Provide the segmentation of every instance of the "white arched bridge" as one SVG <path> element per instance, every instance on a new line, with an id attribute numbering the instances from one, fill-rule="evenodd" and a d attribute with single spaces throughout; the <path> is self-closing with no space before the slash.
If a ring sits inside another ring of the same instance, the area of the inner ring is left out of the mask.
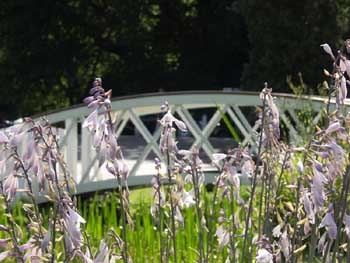
<path id="1" fill-rule="evenodd" d="M 210 159 L 213 153 L 226 150 L 238 143 L 251 145 L 253 152 L 256 146 L 256 110 L 261 104 L 258 92 L 230 92 L 208 91 L 198 91 L 194 92 L 179 92 L 157 93 L 115 98 L 111 103 L 113 113 L 117 118 L 116 133 L 125 158 L 129 166 L 130 173 L 128 182 L 129 186 L 150 184 L 152 176 L 155 174 L 154 157 L 162 158 L 158 145 L 161 130 L 157 121 L 163 114 L 159 107 L 167 100 L 173 111 L 188 127 L 188 133 L 178 133 L 179 148 L 189 149 L 196 146 L 200 151 L 203 158 L 208 165 L 203 167 L 207 172 L 208 180 L 212 180 L 214 167 L 210 166 Z M 98 158 L 95 151 L 92 147 L 91 137 L 87 129 L 82 129 L 81 124 L 90 111 L 85 105 L 78 105 L 60 111 L 49 113 L 43 116 L 59 131 L 59 140 L 70 171 L 77 185 L 77 192 L 80 193 L 112 188 L 116 187 L 117 181 L 106 171 L 104 166 L 98 168 Z M 322 119 L 323 109 L 326 101 L 325 97 L 302 97 L 286 94 L 274 94 L 280 113 L 281 122 L 284 132 L 284 137 L 296 143 L 301 139 L 300 133 L 307 132 L 304 120 L 309 119 L 308 127 L 314 126 Z"/>

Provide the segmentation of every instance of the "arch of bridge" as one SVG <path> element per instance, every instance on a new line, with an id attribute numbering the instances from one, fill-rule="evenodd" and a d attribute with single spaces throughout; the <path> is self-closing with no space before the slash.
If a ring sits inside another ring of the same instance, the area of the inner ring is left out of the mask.
<path id="1" fill-rule="evenodd" d="M 197 91 L 195 92 L 177 92 L 144 94 L 137 96 L 114 98 L 111 103 L 113 114 L 117 115 L 116 133 L 119 137 L 119 143 L 123 148 L 123 138 L 122 134 L 128 123 L 132 123 L 138 135 L 146 143 L 142 150 L 133 154 L 133 158 L 127 160 L 130 170 L 129 185 L 145 185 L 150 184 L 151 178 L 155 172 L 152 160 L 146 160 L 151 155 L 163 159 L 158 147 L 158 140 L 161 132 L 159 126 L 152 132 L 148 129 L 143 121 L 144 116 L 150 115 L 161 114 L 160 105 L 167 101 L 171 106 L 173 111 L 184 121 L 193 137 L 190 144 L 190 150 L 194 147 L 201 148 L 209 159 L 218 149 L 213 146 L 210 137 L 215 128 L 225 114 L 229 120 L 241 135 L 241 144 L 245 145 L 249 143 L 254 151 L 256 138 L 254 136 L 258 127 L 252 120 L 248 120 L 241 109 L 260 106 L 259 92 L 229 92 L 207 91 Z M 91 145 L 91 137 L 86 129 L 81 129 L 81 124 L 90 111 L 85 105 L 78 105 L 60 111 L 48 113 L 44 115 L 53 126 L 64 127 L 58 129 L 61 144 L 70 172 L 77 184 L 78 193 L 111 188 L 116 187 L 116 181 L 106 172 L 104 167 L 98 167 L 98 157 Z M 297 114 L 306 107 L 314 112 L 311 125 L 316 125 L 321 118 L 326 98 L 316 96 L 298 96 L 287 94 L 274 94 L 280 113 L 281 121 L 288 130 L 289 138 L 295 142 L 299 141 L 298 126 L 302 125 Z M 206 109 L 212 107 L 213 113 L 202 128 L 191 115 L 190 111 L 196 109 Z M 207 175 L 207 180 L 212 180 L 215 175 L 215 170 L 211 165 L 206 165 Z M 344 106 L 347 111 L 348 103 Z"/>

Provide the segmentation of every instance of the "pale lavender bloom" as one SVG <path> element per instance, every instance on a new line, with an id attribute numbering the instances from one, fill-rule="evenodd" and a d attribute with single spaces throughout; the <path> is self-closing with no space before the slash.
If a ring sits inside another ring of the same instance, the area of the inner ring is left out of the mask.
<path id="1" fill-rule="evenodd" d="M 217 238 L 219 245 L 219 250 L 220 252 L 223 248 L 225 246 L 229 243 L 230 237 L 229 231 L 225 230 L 221 224 L 217 229 L 215 235 Z"/>
<path id="2" fill-rule="evenodd" d="M 332 51 L 331 47 L 326 43 L 320 45 L 327 54 L 330 55 L 333 60 L 335 60 L 335 58 Z"/>
<path id="3" fill-rule="evenodd" d="M 313 164 L 317 171 L 323 173 L 323 165 L 318 161 L 314 159 L 313 162 Z"/>
<path id="4" fill-rule="evenodd" d="M 99 253 L 93 261 L 95 263 L 108 263 L 109 261 L 109 249 L 106 243 L 102 240 L 101 240 L 99 249 Z"/>
<path id="5" fill-rule="evenodd" d="M 241 170 L 242 176 L 246 176 L 251 177 L 254 172 L 255 168 L 255 165 L 253 160 L 252 159 L 249 159 L 245 160 L 241 168 Z"/>
<path id="6" fill-rule="evenodd" d="M 320 253 L 322 253 L 323 256 L 325 253 L 325 252 L 327 245 L 326 238 L 327 240 L 327 232 L 324 232 L 320 239 L 319 240 L 317 248 Z"/>
<path id="7" fill-rule="evenodd" d="M 67 202 L 65 202 L 63 216 L 64 225 L 65 225 L 67 232 L 67 238 L 70 239 L 74 247 L 75 248 L 79 248 L 82 240 L 82 235 L 80 227 L 80 224 L 85 224 L 86 222 L 77 212 L 73 210 Z"/>
<path id="8" fill-rule="evenodd" d="M 265 102 L 265 123 L 261 123 L 262 119 L 262 116 L 259 116 L 260 123 L 263 127 L 262 132 L 263 141 L 265 146 L 276 140 L 278 140 L 280 136 L 279 119 L 280 114 L 272 96 L 272 89 L 268 89 L 266 84 L 265 83 L 265 87 L 260 94 L 260 99 Z"/>
<path id="9" fill-rule="evenodd" d="M 169 109 L 165 115 L 162 118 L 159 122 L 164 127 L 173 127 L 173 123 L 175 123 L 175 124 L 181 131 L 186 132 L 187 130 L 187 128 L 184 122 L 174 117 L 170 109 Z"/>
<path id="10" fill-rule="evenodd" d="M 304 170 L 304 166 L 302 161 L 301 163 L 300 159 L 297 164 L 297 168 L 298 172 L 300 175 L 303 174 Z"/>
<path id="11" fill-rule="evenodd" d="M 3 185 L 3 190 L 7 197 L 7 200 L 10 200 L 15 197 L 18 187 L 19 187 L 18 182 L 18 178 L 12 173 L 4 180 Z"/>
<path id="12" fill-rule="evenodd" d="M 179 222 L 183 227 L 184 224 L 184 219 L 180 210 L 178 206 L 176 206 L 175 213 L 175 220 Z"/>
<path id="13" fill-rule="evenodd" d="M 302 196 L 302 200 L 304 207 L 305 212 L 307 216 L 310 220 L 313 225 L 315 221 L 315 214 L 314 207 L 309 197 L 309 193 L 302 187 L 301 186 Z"/>
<path id="14" fill-rule="evenodd" d="M 28 261 L 32 263 L 41 263 L 42 261 L 41 257 L 43 254 L 42 250 L 41 249 L 38 245 L 38 244 L 34 238 L 30 238 L 24 245 L 20 246 L 20 250 L 22 251 L 26 251 L 26 252 L 23 257 L 24 261 L 26 262 Z"/>
<path id="15" fill-rule="evenodd" d="M 219 162 L 225 159 L 226 157 L 227 159 L 227 155 L 222 153 L 216 153 L 212 155 L 212 161 L 214 165 L 219 166 Z"/>
<path id="16" fill-rule="evenodd" d="M 345 100 L 347 96 L 347 93 L 346 80 L 344 76 L 342 76 L 340 80 L 339 90 L 338 95 L 340 104 L 344 105 Z"/>
<path id="17" fill-rule="evenodd" d="M 343 222 L 345 226 L 345 231 L 349 239 L 350 237 L 350 217 L 349 215 L 345 213 L 343 218 Z"/>
<path id="18" fill-rule="evenodd" d="M 11 251 L 3 251 L 5 252 L 1 252 L 0 255 L 0 262 L 6 259 L 11 255 L 10 252 Z"/>
<path id="19" fill-rule="evenodd" d="M 97 127 L 98 123 L 98 111 L 97 109 L 93 111 L 92 111 L 84 121 L 82 125 L 82 128 L 87 128 L 91 131 Z"/>
<path id="20" fill-rule="evenodd" d="M 311 186 L 311 189 L 313 197 L 313 202 L 315 206 L 316 211 L 319 211 L 322 207 L 323 209 L 324 202 L 326 198 L 326 196 L 323 187 L 323 183 L 327 181 L 327 180 L 323 174 L 322 172 L 318 171 L 316 167 L 314 165 L 313 174 L 313 182 Z"/>
<path id="21" fill-rule="evenodd" d="M 330 124 L 327 129 L 326 128 L 325 134 L 328 135 L 339 130 L 341 127 L 341 126 L 338 120 L 335 121 L 331 123 Z"/>
<path id="22" fill-rule="evenodd" d="M 8 239 L 0 239 L 0 248 L 4 248 L 11 240 L 11 238 L 6 238 Z"/>
<path id="23" fill-rule="evenodd" d="M 194 193 L 193 188 L 192 190 L 188 192 L 184 190 L 182 191 L 182 195 L 180 200 L 179 205 L 181 208 L 188 208 L 195 204 L 194 198 L 193 197 Z"/>
<path id="24" fill-rule="evenodd" d="M 319 227 L 320 228 L 326 227 L 328 236 L 331 239 L 335 240 L 337 236 L 337 226 L 334 220 L 333 214 L 330 212 L 328 212 L 323 219 L 320 224 Z"/>
<path id="25" fill-rule="evenodd" d="M 119 159 L 114 159 L 113 161 L 114 169 L 117 171 L 118 175 L 125 179 L 127 179 L 129 173 L 129 169 L 124 159 L 118 160 Z"/>
<path id="26" fill-rule="evenodd" d="M 184 122 L 174 117 L 171 111 L 167 102 L 166 101 L 165 106 L 162 106 L 162 108 L 167 110 L 168 111 L 164 115 L 159 122 L 163 128 L 163 130 L 160 139 L 159 146 L 162 153 L 168 152 L 166 153 L 171 154 L 173 154 L 178 152 L 177 143 L 174 138 L 174 135 L 175 129 L 173 129 L 173 125 L 175 122 L 175 125 L 179 130 L 184 132 L 188 130 Z"/>
<path id="27" fill-rule="evenodd" d="M 5 143 L 7 143 L 9 140 L 6 134 L 2 131 L 0 131 L 0 144 Z"/>
<path id="28" fill-rule="evenodd" d="M 7 232 L 10 230 L 5 226 L 0 224 L 0 231 L 4 231 Z"/>
<path id="29" fill-rule="evenodd" d="M 78 250 L 77 253 L 78 256 L 82 259 L 84 263 L 95 263 L 90 257 L 90 256 L 85 254 L 80 250 Z"/>
<path id="30" fill-rule="evenodd" d="M 327 175 L 329 180 L 333 181 L 336 176 L 339 176 L 343 174 L 344 168 L 345 156 L 345 152 L 343 148 L 337 144 L 335 140 L 332 138 L 330 142 L 328 143 L 329 151 L 331 155 L 330 161 L 327 166 L 328 167 L 328 171 Z"/>
<path id="31" fill-rule="evenodd" d="M 279 224 L 273 228 L 272 233 L 273 236 L 278 238 L 278 236 L 279 238 L 282 234 L 281 230 L 282 226 L 283 225 Z"/>
<path id="32" fill-rule="evenodd" d="M 279 243 L 281 248 L 281 250 L 286 260 L 286 262 L 288 262 L 290 258 L 290 249 L 291 245 L 289 237 L 288 239 L 286 228 L 281 236 Z"/>
<path id="33" fill-rule="evenodd" d="M 162 133 L 160 138 L 159 147 L 162 153 L 164 153 L 168 152 L 169 154 L 178 152 L 177 143 L 174 138 L 174 134 L 175 130 L 173 128 L 169 127 L 164 127 L 164 129 Z"/>
<path id="34" fill-rule="evenodd" d="M 269 251 L 264 248 L 259 248 L 257 252 L 256 258 L 256 263 L 273 263 L 273 256 Z"/>

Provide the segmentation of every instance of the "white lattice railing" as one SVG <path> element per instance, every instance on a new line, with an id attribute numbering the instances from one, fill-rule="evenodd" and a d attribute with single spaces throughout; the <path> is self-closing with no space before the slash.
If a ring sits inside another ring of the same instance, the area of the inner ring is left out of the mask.
<path id="1" fill-rule="evenodd" d="M 160 127 L 155 125 L 157 117 L 161 117 L 160 105 L 167 101 L 172 106 L 172 110 L 185 122 L 190 134 L 184 134 L 179 138 L 180 144 L 182 140 L 187 142 L 187 146 L 200 148 L 208 161 L 214 152 L 218 151 L 218 144 L 222 148 L 228 147 L 231 142 L 235 143 L 233 137 L 213 134 L 220 123 L 222 128 L 222 117 L 224 112 L 240 138 L 240 143 L 245 145 L 249 143 L 254 151 L 255 141 L 254 134 L 257 128 L 255 124 L 254 108 L 261 105 L 258 92 L 219 92 L 203 91 L 201 92 L 180 92 L 147 94 L 136 96 L 123 97 L 114 99 L 111 104 L 113 113 L 117 115 L 118 122 L 116 130 L 122 150 L 127 151 L 126 158 L 130 168 L 129 185 L 138 185 L 149 184 L 152 176 L 155 172 L 152 159 L 156 156 L 162 160 L 157 141 L 160 135 Z M 60 142 L 70 171 L 77 184 L 78 193 L 116 187 L 116 180 L 109 176 L 104 167 L 98 167 L 98 158 L 91 144 L 91 137 L 86 129 L 81 129 L 81 123 L 88 114 L 90 110 L 83 104 L 59 111 L 44 115 L 53 125 L 60 126 Z M 296 142 L 299 140 L 298 129 L 302 124 L 299 118 L 300 110 L 312 109 L 312 125 L 316 125 L 322 116 L 321 108 L 324 108 L 325 98 L 317 97 L 306 97 L 298 98 L 292 95 L 282 94 L 275 94 L 277 104 L 280 110 L 281 122 L 287 128 L 289 139 Z M 202 109 L 210 114 L 203 113 L 201 124 L 192 116 L 191 111 Z M 144 122 L 147 117 L 154 121 L 155 128 L 150 130 Z M 122 135 L 133 125 L 133 135 Z M 250 111 L 250 119 L 245 115 Z M 207 166 L 205 169 L 209 170 L 213 167 Z M 214 175 L 209 173 L 209 179 Z"/>

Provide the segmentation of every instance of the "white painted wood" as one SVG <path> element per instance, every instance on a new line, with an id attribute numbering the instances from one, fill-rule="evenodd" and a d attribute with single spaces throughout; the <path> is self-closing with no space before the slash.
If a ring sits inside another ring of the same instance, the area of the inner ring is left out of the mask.
<path id="1" fill-rule="evenodd" d="M 65 156 L 67 165 L 73 179 L 76 180 L 80 177 L 77 173 L 78 153 L 78 130 L 77 119 L 75 118 L 70 118 L 65 120 L 65 135 L 67 144 L 66 145 L 66 154 Z"/>
<path id="2" fill-rule="evenodd" d="M 223 112 L 227 112 L 244 137 L 242 143 L 243 145 L 250 144 L 256 149 L 256 132 L 258 125 L 252 126 L 247 120 L 240 108 L 245 106 L 252 107 L 261 106 L 258 92 L 230 92 L 208 91 L 198 91 L 196 92 L 183 92 L 144 94 L 140 96 L 132 96 L 113 99 L 111 104 L 112 110 L 118 116 L 116 128 L 116 135 L 120 137 L 129 119 L 134 124 L 137 131 L 144 139 L 147 144 L 143 152 L 138 155 L 138 160 L 127 160 L 130 164 L 129 185 L 147 184 L 154 170 L 150 170 L 151 175 L 145 175 L 145 171 L 141 171 L 143 176 L 135 176 L 146 160 L 148 154 L 153 150 L 158 157 L 162 157 L 158 145 L 160 133 L 160 128 L 152 135 L 145 126 L 140 117 L 151 114 L 161 114 L 160 105 L 167 101 L 171 106 L 175 105 L 174 109 L 185 123 L 195 139 L 193 146 L 202 147 L 210 158 L 215 151 L 209 140 L 211 134 L 222 117 L 220 111 L 216 111 L 205 127 L 201 130 L 189 112 L 190 109 L 211 108 L 217 109 L 218 105 Z M 44 115 L 54 125 L 59 122 L 65 122 L 65 133 L 60 139 L 61 149 L 63 149 L 68 166 L 73 178 L 78 179 L 77 192 L 92 191 L 109 187 L 111 182 L 103 168 L 98 169 L 97 155 L 91 145 L 91 135 L 83 128 L 81 132 L 81 145 L 78 145 L 78 131 L 77 120 L 81 120 L 91 112 L 84 104 L 70 108 Z M 295 110 L 305 109 L 306 105 L 311 105 L 313 110 L 318 113 L 312 124 L 316 125 L 322 116 L 321 111 L 328 98 L 315 96 L 296 96 L 288 94 L 274 94 L 277 106 L 282 109 L 287 109 L 293 119 L 297 123 Z M 298 132 L 281 109 L 281 120 L 286 124 L 293 139 L 297 140 Z M 81 147 L 81 162 L 78 158 L 78 147 Z M 345 109 L 350 110 L 350 102 L 346 101 Z M 334 109 L 334 99 L 331 99 L 331 109 Z"/>

